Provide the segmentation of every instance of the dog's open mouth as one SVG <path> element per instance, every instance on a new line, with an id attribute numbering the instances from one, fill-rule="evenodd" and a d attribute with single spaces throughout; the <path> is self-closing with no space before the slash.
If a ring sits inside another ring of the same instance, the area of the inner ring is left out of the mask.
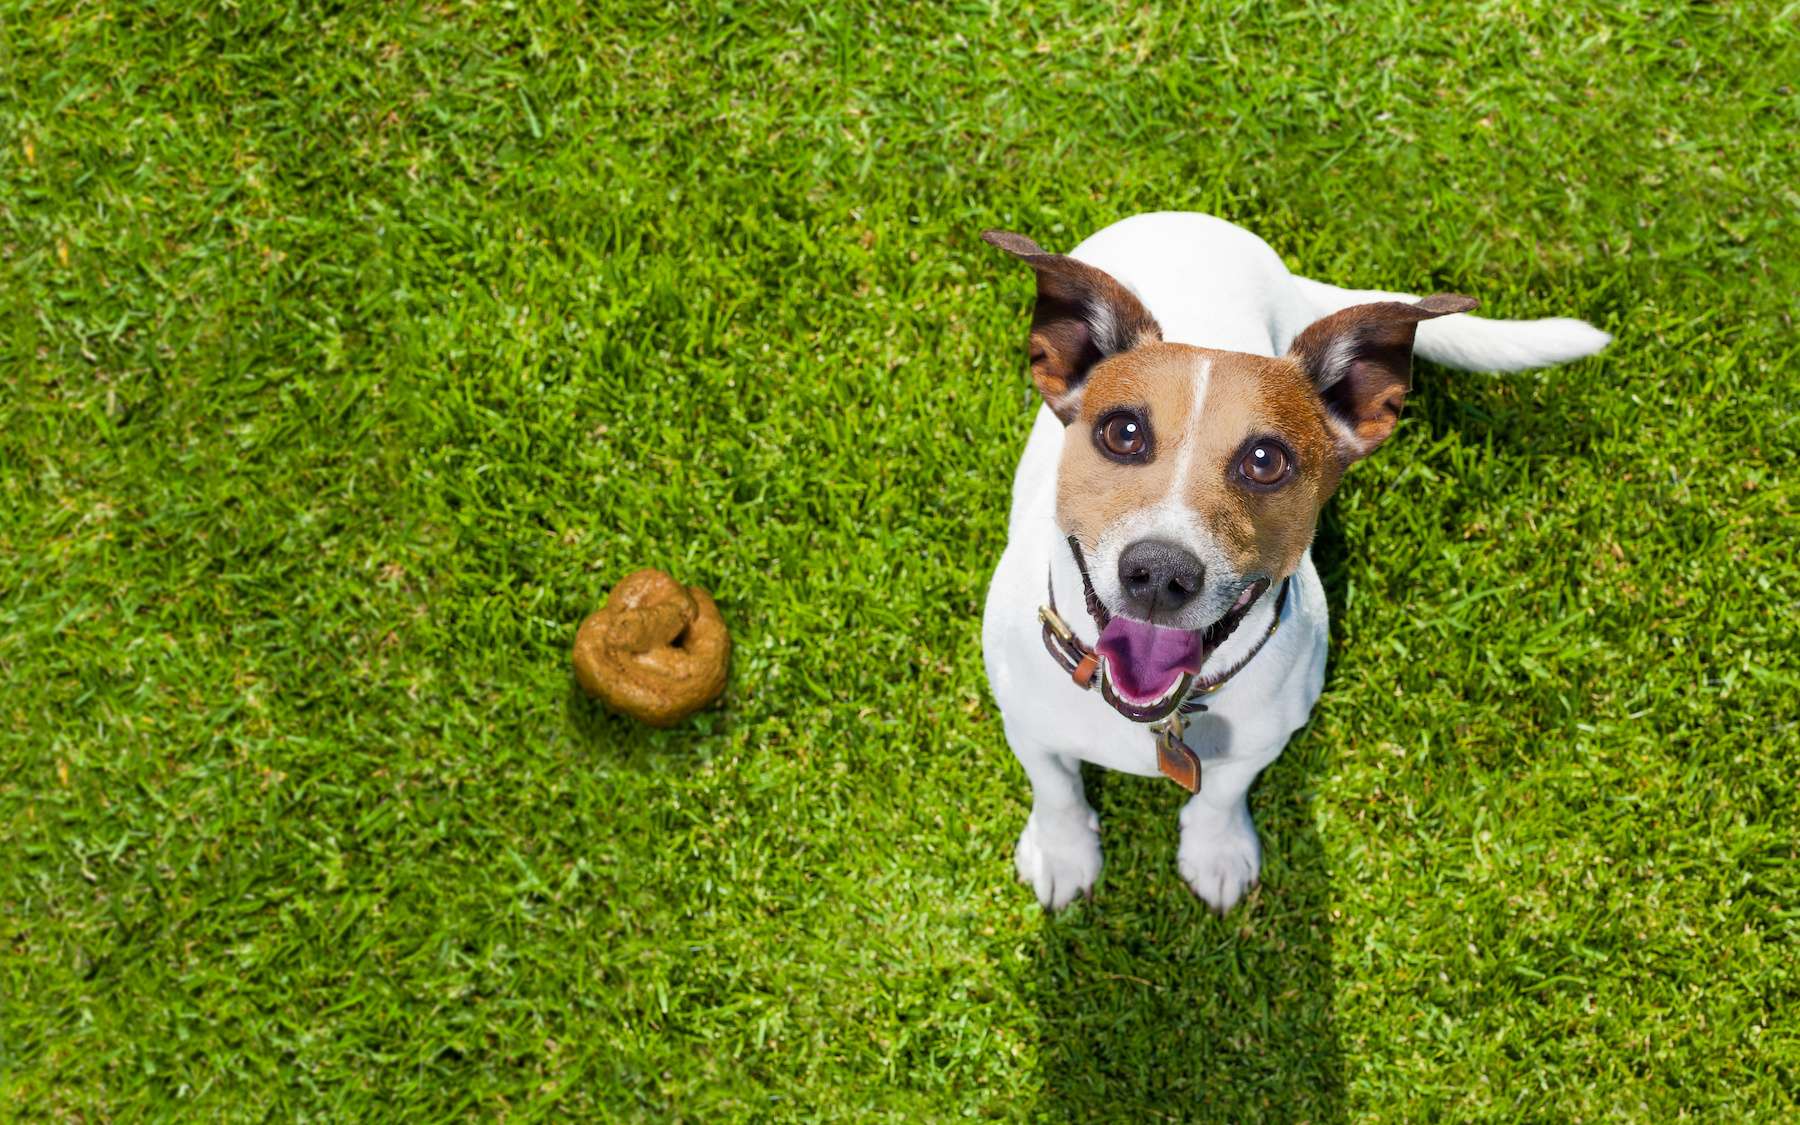
<path id="1" fill-rule="evenodd" d="M 1171 713 L 1182 701 L 1207 658 L 1226 641 L 1270 583 L 1264 578 L 1246 587 L 1228 612 L 1204 630 L 1183 630 L 1114 615 L 1102 631 L 1094 648 L 1100 659 L 1100 685 L 1103 696 L 1118 712 L 1137 722 L 1157 721 Z"/>

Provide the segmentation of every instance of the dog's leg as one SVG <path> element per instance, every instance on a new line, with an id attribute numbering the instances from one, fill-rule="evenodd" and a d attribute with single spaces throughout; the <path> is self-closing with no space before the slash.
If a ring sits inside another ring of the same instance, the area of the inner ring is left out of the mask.
<path id="1" fill-rule="evenodd" d="M 1229 760 L 1204 766 L 1202 788 L 1182 809 L 1178 864 L 1182 877 L 1202 900 L 1221 914 L 1234 905 L 1257 880 L 1260 868 L 1260 842 L 1247 805 L 1247 793 L 1258 774 L 1273 755 L 1244 760 Z"/>
<path id="2" fill-rule="evenodd" d="M 1033 789 L 1033 808 L 1017 845 L 1016 867 L 1019 878 L 1032 887 L 1040 903 L 1047 909 L 1058 910 L 1080 896 L 1089 895 L 1100 873 L 1102 862 L 1097 815 L 1086 800 L 1077 759 L 1040 748 L 1009 733 L 1009 742 L 1028 775 Z"/>

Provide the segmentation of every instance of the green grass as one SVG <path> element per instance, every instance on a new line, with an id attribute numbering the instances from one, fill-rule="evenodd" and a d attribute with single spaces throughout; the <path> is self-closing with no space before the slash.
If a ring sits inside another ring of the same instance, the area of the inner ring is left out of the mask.
<path id="1" fill-rule="evenodd" d="M 0 20 L 0 1076 L 8 1118 L 1153 1119 L 1793 1119 L 1800 1080 L 1800 565 L 1795 562 L 1800 16 L 1775 4 L 1222 5 L 1154 15 L 1132 6 L 403 5 L 385 13 L 8 1 Z M 1506 378 L 1429 369 L 1398 436 L 1345 481 L 1316 546 L 1336 612 L 1331 676 L 1316 716 L 1252 796 L 1267 851 L 1261 891 L 1222 920 L 1203 910 L 1174 874 L 1175 788 L 1120 776 L 1095 783 L 1110 850 L 1097 899 L 1051 920 L 1012 879 L 1010 851 L 1029 799 L 983 684 L 976 621 L 1033 404 L 1022 366 L 1029 279 L 974 236 L 1001 225 L 1060 248 L 1130 212 L 1206 209 L 1261 232 L 1301 273 L 1359 286 L 1472 292 L 1494 316 L 1585 315 L 1619 337 L 1603 358 Z M 716 591 L 737 643 L 725 704 L 668 733 L 635 728 L 582 699 L 567 669 L 574 627 L 620 575 L 649 564 Z"/>

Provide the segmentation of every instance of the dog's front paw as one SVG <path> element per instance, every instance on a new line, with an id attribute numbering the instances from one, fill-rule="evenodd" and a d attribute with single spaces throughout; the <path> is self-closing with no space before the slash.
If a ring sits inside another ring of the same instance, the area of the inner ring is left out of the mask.
<path id="1" fill-rule="evenodd" d="M 1183 812 L 1178 864 L 1181 875 L 1195 893 L 1218 913 L 1226 912 L 1256 883 L 1260 868 L 1260 844 L 1247 808 L 1221 814 L 1215 810 L 1191 803 Z"/>
<path id="2" fill-rule="evenodd" d="M 1050 910 L 1059 910 L 1079 896 L 1089 896 L 1102 868 L 1097 815 L 1089 811 L 1084 821 L 1078 818 L 1061 818 L 1046 823 L 1034 810 L 1019 840 L 1016 853 L 1016 867 L 1019 879 L 1032 887 L 1041 905 Z"/>

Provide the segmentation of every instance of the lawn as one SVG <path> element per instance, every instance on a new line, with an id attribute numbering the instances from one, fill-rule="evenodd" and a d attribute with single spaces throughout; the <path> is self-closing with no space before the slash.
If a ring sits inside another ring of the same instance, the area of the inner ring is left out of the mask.
<path id="1" fill-rule="evenodd" d="M 402 4 L 314 8 L 3 2 L 0 48 L 0 1116 L 63 1119 L 1145 1120 L 1794 1119 L 1800 1068 L 1800 563 L 1797 559 L 1800 13 L 1781 3 L 1119 6 Z M 1332 667 L 1316 717 L 1252 794 L 1266 850 L 1262 888 L 1222 919 L 1194 900 L 1173 869 L 1179 790 L 1158 780 L 1095 778 L 1109 860 L 1095 900 L 1047 918 L 1010 867 L 1029 796 L 983 683 L 977 619 L 1034 402 L 1023 366 L 1030 279 L 975 236 L 1001 225 L 1061 250 L 1113 219 L 1150 209 L 1210 210 L 1262 233 L 1300 273 L 1354 286 L 1474 293 L 1493 316 L 1582 315 L 1618 336 L 1602 357 L 1540 374 L 1466 375 L 1427 366 L 1396 438 L 1346 479 L 1314 547 L 1335 610 Z M 574 628 L 622 574 L 650 564 L 716 592 L 737 646 L 724 703 L 669 732 L 638 728 L 582 698 L 568 671 Z"/>

